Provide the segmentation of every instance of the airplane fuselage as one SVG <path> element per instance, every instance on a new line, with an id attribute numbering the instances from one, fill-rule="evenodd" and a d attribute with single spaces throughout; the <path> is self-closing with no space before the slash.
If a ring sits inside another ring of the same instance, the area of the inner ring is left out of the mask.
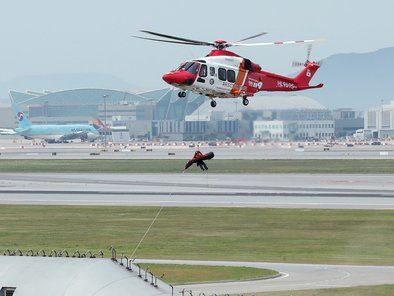
<path id="1" fill-rule="evenodd" d="M 42 139 L 46 140 L 57 141 L 70 140 L 78 138 L 84 138 L 91 141 L 95 140 L 99 137 L 99 133 L 93 126 L 85 124 L 72 124 L 68 125 L 33 125 L 23 128 L 19 127 L 14 130 L 19 135 L 29 139 Z"/>

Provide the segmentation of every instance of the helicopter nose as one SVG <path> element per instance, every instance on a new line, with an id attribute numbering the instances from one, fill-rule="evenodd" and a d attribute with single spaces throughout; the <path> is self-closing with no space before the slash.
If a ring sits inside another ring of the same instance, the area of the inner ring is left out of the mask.
<path id="1" fill-rule="evenodd" d="M 162 79 L 169 84 L 174 85 L 172 84 L 179 85 L 192 85 L 196 77 L 196 75 L 194 75 L 188 72 L 184 71 L 181 72 L 173 72 L 167 73 L 162 76 Z"/>
<path id="2" fill-rule="evenodd" d="M 173 73 L 166 73 L 168 74 L 164 74 L 162 77 L 162 78 L 166 83 L 171 84 L 175 83 L 177 82 L 175 81 L 179 79 L 174 79 L 176 78 L 174 77 Z"/>

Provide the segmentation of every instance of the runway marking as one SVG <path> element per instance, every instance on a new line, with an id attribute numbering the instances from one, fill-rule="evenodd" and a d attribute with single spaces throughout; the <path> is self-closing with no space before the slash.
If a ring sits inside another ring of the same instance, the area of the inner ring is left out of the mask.
<path id="1" fill-rule="evenodd" d="M 349 203 L 326 203 L 322 202 L 318 203 L 281 203 L 259 202 L 246 202 L 206 201 L 170 201 L 166 200 L 148 201 L 143 201 L 135 200 L 137 201 L 117 200 L 89 200 L 85 199 L 81 200 L 63 199 L 47 200 L 49 199 L 0 199 L 0 204 L 70 204 L 77 205 L 81 204 L 90 205 L 92 204 L 97 205 L 148 205 L 159 206 L 162 204 L 168 204 L 196 206 L 213 205 L 221 206 L 225 205 L 232 206 L 255 206 L 278 207 L 295 206 L 297 207 L 314 206 L 318 208 L 324 208 L 324 206 L 337 206 L 348 207 L 354 209 L 362 209 L 366 207 L 369 209 L 379 209 L 390 210 L 394 209 L 394 204 L 371 204 Z"/>
<path id="2" fill-rule="evenodd" d="M 209 192 L 198 192 L 200 191 L 192 192 L 176 191 L 171 193 L 172 195 L 177 196 L 242 196 L 265 197 L 334 197 L 357 198 L 394 198 L 394 191 L 392 194 L 374 193 L 345 193 L 337 192 L 339 193 L 313 192 L 237 192 L 215 192 L 217 191 Z M 166 191 L 159 192 L 157 191 L 106 191 L 84 190 L 72 190 L 68 191 L 52 190 L 29 190 L 7 189 L 0 189 L 0 193 L 7 194 L 26 194 L 69 195 L 74 195 L 78 194 L 83 195 L 146 195 L 167 195 L 170 193 Z"/>
<path id="3" fill-rule="evenodd" d="M 318 192 L 327 193 L 341 193 L 345 194 L 345 192 L 356 193 L 360 193 L 361 195 L 370 194 L 387 194 L 394 197 L 393 190 L 386 189 L 384 190 L 378 189 L 362 189 L 340 188 L 326 188 L 306 187 L 294 186 L 296 187 L 267 186 L 245 185 L 237 184 L 239 185 L 227 184 L 225 185 L 209 183 L 204 184 L 192 183 L 175 183 L 152 181 L 138 181 L 106 180 L 104 179 L 99 181 L 91 179 L 78 179 L 66 177 L 55 177 L 44 174 L 37 177 L 33 176 L 27 176 L 18 174 L 10 175 L 4 175 L 0 174 L 0 180 L 13 181 L 26 181 L 45 184 L 49 183 L 64 184 L 66 183 L 73 184 L 116 185 L 124 185 L 153 186 L 171 187 L 200 188 L 246 190 L 279 191 L 283 192 L 286 191 Z M 371 191 L 368 193 L 364 193 L 367 191 Z M 45 181 L 42 181 L 44 177 Z"/>
<path id="4" fill-rule="evenodd" d="M 281 272 L 280 271 L 279 272 L 281 275 L 282 276 L 273 278 L 269 279 L 266 280 L 278 280 L 286 278 L 290 276 L 290 275 L 289 273 Z"/>

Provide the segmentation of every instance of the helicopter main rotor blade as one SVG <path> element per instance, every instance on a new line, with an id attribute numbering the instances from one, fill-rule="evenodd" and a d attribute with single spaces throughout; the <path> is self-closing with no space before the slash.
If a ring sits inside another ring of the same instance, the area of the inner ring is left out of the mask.
<path id="1" fill-rule="evenodd" d="M 245 38 L 234 42 L 235 43 L 239 43 L 252 39 L 256 38 L 260 36 L 268 34 L 267 32 L 262 32 L 257 34 L 256 34 Z"/>
<path id="2" fill-rule="evenodd" d="M 163 34 L 150 31 L 142 30 L 139 31 L 141 32 L 157 36 L 170 39 L 181 41 L 185 42 L 194 43 L 197 45 L 203 45 L 210 46 L 214 46 L 215 44 L 213 43 L 202 41 L 190 39 L 179 37 Z"/>
<path id="3" fill-rule="evenodd" d="M 292 63 L 292 67 L 301 67 L 305 66 L 305 62 L 293 61 Z"/>
<path id="4" fill-rule="evenodd" d="M 312 48 L 312 44 L 308 44 L 307 50 L 307 54 L 306 61 L 309 61 L 310 59 Z"/>
<path id="5" fill-rule="evenodd" d="M 234 43 L 231 45 L 236 46 L 245 46 L 249 47 L 256 46 L 261 46 L 280 45 L 296 44 L 303 43 L 312 43 L 318 41 L 316 40 L 300 40 L 298 41 L 286 41 L 274 42 L 256 43 Z"/>
<path id="6" fill-rule="evenodd" d="M 196 43 L 188 42 L 184 42 L 171 40 L 167 40 L 151 38 L 143 37 L 133 35 L 130 37 L 147 40 L 160 42 L 173 43 L 177 44 L 192 45 L 201 46 L 205 46 L 205 44 Z"/>

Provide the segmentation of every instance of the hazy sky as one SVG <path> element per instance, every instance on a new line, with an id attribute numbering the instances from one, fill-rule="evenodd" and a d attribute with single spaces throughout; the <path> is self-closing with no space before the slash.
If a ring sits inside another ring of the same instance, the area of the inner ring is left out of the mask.
<path id="1" fill-rule="evenodd" d="M 387 47 L 394 46 L 394 0 L 363 1 L 357 0 L 295 0 L 208 1 L 204 0 L 194 1 L 158 1 L 146 0 L 142 1 L 120 0 L 33 0 L 0 0 L 0 34 L 1 38 L 0 63 L 0 82 L 22 75 L 89 72 L 112 74 L 144 89 L 157 88 L 165 85 L 161 78 L 163 73 L 175 67 L 184 60 L 202 56 L 209 52 L 209 48 L 155 43 L 129 37 L 140 29 L 145 29 L 210 41 L 220 38 L 234 40 L 263 31 L 270 34 L 255 40 L 260 42 L 293 39 L 325 38 L 326 42 L 314 45 L 313 58 L 320 59 L 339 52 L 365 52 Z M 306 46 L 268 47 L 233 49 L 238 53 L 250 58 L 268 70 L 286 74 L 293 71 L 290 67 L 292 59 L 304 60 Z"/>

